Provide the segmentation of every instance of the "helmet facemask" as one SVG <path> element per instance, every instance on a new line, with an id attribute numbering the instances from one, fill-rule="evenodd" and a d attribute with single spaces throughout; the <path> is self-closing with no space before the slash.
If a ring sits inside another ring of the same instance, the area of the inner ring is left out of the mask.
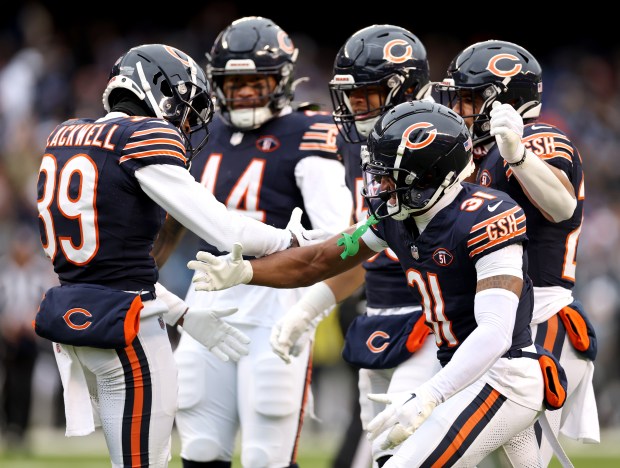
<path id="1" fill-rule="evenodd" d="M 471 174 L 474 168 L 471 151 L 473 145 L 468 131 L 465 127 L 463 119 L 453 111 L 439 105 L 420 101 L 399 104 L 382 116 L 368 139 L 368 149 L 361 152 L 365 183 L 361 194 L 367 201 L 369 209 L 376 219 L 390 217 L 399 221 L 426 213 Z"/>
<path id="2" fill-rule="evenodd" d="M 420 99 L 426 96 L 430 88 L 428 85 L 420 86 L 418 82 L 413 83 L 408 70 L 404 69 L 379 80 L 356 83 L 354 77 L 350 75 L 335 75 L 329 85 L 330 94 L 334 110 L 332 115 L 344 140 L 350 143 L 364 143 L 379 117 L 386 111 L 405 100 Z M 367 103 L 355 112 L 351 103 L 351 96 L 354 92 L 359 100 L 360 98 Z M 376 98 L 371 96 L 378 96 L 378 103 L 374 106 L 371 101 L 377 102 Z"/>
<path id="3" fill-rule="evenodd" d="M 230 125 L 243 131 L 258 128 L 277 114 L 283 95 L 282 88 L 283 84 L 280 75 L 260 73 L 254 73 L 250 75 L 238 74 L 234 75 L 230 74 L 214 80 L 214 86 L 218 100 L 220 110 Z M 233 97 L 238 90 L 247 87 L 255 89 L 255 95 L 249 96 Z"/>
<path id="4" fill-rule="evenodd" d="M 452 109 L 460 115 L 468 124 L 468 129 L 472 136 L 472 141 L 474 145 L 485 142 L 491 138 L 490 133 L 490 113 L 492 109 L 492 105 L 496 100 L 501 102 L 500 97 L 505 91 L 505 86 L 501 83 L 494 83 L 471 87 L 465 87 L 455 86 L 453 79 L 446 79 L 434 86 L 438 94 L 438 102 Z"/>
<path id="5" fill-rule="evenodd" d="M 171 87 L 171 80 L 163 75 L 156 77 L 162 80 L 159 85 L 161 98 L 154 106 L 157 116 L 170 122 L 178 128 L 183 138 L 186 151 L 186 157 L 188 167 L 193 157 L 207 144 L 209 135 L 208 126 L 212 118 L 214 110 L 211 99 L 204 89 L 189 82 L 181 82 Z M 154 102 L 154 97 L 149 88 L 146 92 L 147 101 Z"/>
<path id="6" fill-rule="evenodd" d="M 425 171 L 418 174 L 403 168 L 387 167 L 381 162 L 370 157 L 369 161 L 363 164 L 362 168 L 365 174 L 362 195 L 367 199 L 380 199 L 383 203 L 370 211 L 378 219 L 390 217 L 400 222 L 412 215 L 418 215 L 428 211 L 442 198 L 444 194 L 461 181 L 471 174 L 474 166 L 469 166 L 458 174 L 455 170 L 449 172 L 442 178 L 435 174 L 437 166 L 433 165 Z M 389 177 L 393 183 L 393 187 L 382 191 L 379 187 L 382 177 Z M 441 158 L 450 158 L 450 153 L 457 147 L 455 146 Z M 404 148 L 399 148 L 398 156 L 402 157 Z M 367 182 L 372 180 L 373 186 Z M 374 205 L 369 203 L 370 208 Z M 394 200 L 392 194 L 396 195 Z"/>

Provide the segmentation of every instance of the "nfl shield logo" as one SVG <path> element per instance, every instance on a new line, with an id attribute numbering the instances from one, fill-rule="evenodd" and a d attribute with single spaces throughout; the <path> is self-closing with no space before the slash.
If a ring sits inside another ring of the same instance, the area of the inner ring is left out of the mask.
<path id="1" fill-rule="evenodd" d="M 417 260 L 419 259 L 419 252 L 417 246 L 413 245 L 411 247 L 411 254 L 414 259 Z"/>

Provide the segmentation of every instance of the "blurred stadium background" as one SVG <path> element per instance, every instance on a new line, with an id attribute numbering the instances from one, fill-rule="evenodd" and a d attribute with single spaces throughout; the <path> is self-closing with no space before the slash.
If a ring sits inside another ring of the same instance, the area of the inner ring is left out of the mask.
<path id="1" fill-rule="evenodd" d="M 537 7 L 536 16 L 526 13 L 507 25 L 491 11 L 472 6 L 453 12 L 437 8 L 345 10 L 343 5 L 315 2 L 294 7 L 275 2 L 248 8 L 226 1 L 205 1 L 197 5 L 173 3 L 159 10 L 145 2 L 96 4 L 87 7 L 83 2 L 28 1 L 5 4 L 0 19 L 0 345 L 25 340 L 41 294 L 32 295 L 34 287 L 53 281 L 48 263 L 39 263 L 42 252 L 37 239 L 28 234 L 36 228 L 36 176 L 46 137 L 57 122 L 73 116 L 96 117 L 104 113 L 100 99 L 112 64 L 128 47 L 148 42 L 169 43 L 187 52 L 202 63 L 217 33 L 233 20 L 250 14 L 270 17 L 288 32 L 301 52 L 296 75 L 311 78 L 297 89 L 296 101 L 312 101 L 331 111 L 327 86 L 335 53 L 346 38 L 358 29 L 374 23 L 393 23 L 410 29 L 426 45 L 433 80 L 441 80 L 452 57 L 464 47 L 479 40 L 502 39 L 519 43 L 533 53 L 543 65 L 543 120 L 557 124 L 574 140 L 583 157 L 586 176 L 586 213 L 579 246 L 576 295 L 584 303 L 596 327 L 600 344 L 594 379 L 604 443 L 600 447 L 566 444 L 577 466 L 620 466 L 620 379 L 618 334 L 620 321 L 620 166 L 617 162 L 620 151 L 620 43 L 602 18 L 596 16 L 595 31 L 581 26 L 590 23 L 590 12 L 580 12 L 570 21 L 561 23 L 552 11 Z M 64 438 L 59 381 L 49 343 L 36 340 L 22 369 L 33 367 L 32 395 L 22 394 L 33 403 L 29 429 L 23 445 L 11 438 L 9 428 L 0 425 L 0 467 L 109 466 L 101 433 L 79 441 Z M 334 317 L 321 325 L 316 345 L 316 368 L 314 386 L 317 420 L 308 420 L 303 435 L 301 452 L 303 468 L 331 466 L 329 461 L 348 425 L 355 388 L 354 377 L 339 356 L 342 337 Z M 162 281 L 180 296 L 185 294 L 190 275 L 184 264 L 195 252 L 196 240 L 189 235 L 180 249 L 162 270 Z M 17 268 L 10 258 L 21 258 L 23 268 Z M 0 383 L 7 375 L 0 364 Z M 181 466 L 177 457 L 171 466 Z"/>

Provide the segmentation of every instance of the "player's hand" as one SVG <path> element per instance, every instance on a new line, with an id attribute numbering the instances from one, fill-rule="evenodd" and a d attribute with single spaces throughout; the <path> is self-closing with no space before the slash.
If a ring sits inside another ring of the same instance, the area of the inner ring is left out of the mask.
<path id="1" fill-rule="evenodd" d="M 196 256 L 197 260 L 193 260 L 187 263 L 188 268 L 197 271 L 192 280 L 195 285 L 195 290 L 200 291 L 215 291 L 229 288 L 236 285 L 249 283 L 253 275 L 252 267 L 249 261 L 243 260 L 242 253 L 242 245 L 239 243 L 234 243 L 231 253 L 221 256 L 216 256 L 204 251 L 199 251 Z"/>
<path id="2" fill-rule="evenodd" d="M 298 356 L 310 341 L 318 324 L 319 320 L 313 320 L 312 314 L 300 307 L 298 303 L 293 308 L 273 325 L 270 337 L 270 344 L 274 353 L 278 355 L 282 360 L 288 364 L 291 362 L 291 356 Z"/>
<path id="3" fill-rule="evenodd" d="M 510 104 L 501 104 L 496 101 L 493 104 L 493 108 L 490 113 L 491 118 L 490 123 L 490 135 L 494 135 L 501 155 L 508 163 L 515 163 L 522 159 L 525 149 L 522 140 L 524 124 L 521 116 Z"/>
<path id="4" fill-rule="evenodd" d="M 294 239 L 292 246 L 297 246 L 301 247 L 320 242 L 329 236 L 324 231 L 320 229 L 309 230 L 304 228 L 301 223 L 303 210 L 297 206 L 292 212 L 288 223 L 286 229 L 290 231 Z"/>
<path id="5" fill-rule="evenodd" d="M 425 390 L 419 388 L 414 393 L 407 392 L 380 394 L 368 394 L 368 399 L 389 405 L 369 423 L 367 429 L 369 433 L 367 437 L 371 440 L 376 439 L 380 434 L 389 429 L 389 433 L 381 448 L 385 450 L 395 447 L 411 436 L 431 414 L 437 404 L 434 398 Z"/>
<path id="6" fill-rule="evenodd" d="M 190 308 L 183 317 L 183 328 L 188 334 L 201 343 L 223 361 L 237 361 L 243 356 L 247 355 L 249 351 L 248 345 L 250 342 L 250 338 L 236 328 L 220 319 L 236 312 L 236 308 L 217 310 L 194 308 Z"/>

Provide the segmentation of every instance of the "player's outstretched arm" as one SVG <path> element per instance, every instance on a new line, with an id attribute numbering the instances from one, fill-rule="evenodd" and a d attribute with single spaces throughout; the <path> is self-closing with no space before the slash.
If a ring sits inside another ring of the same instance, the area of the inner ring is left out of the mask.
<path id="1" fill-rule="evenodd" d="M 309 286 L 317 282 L 345 271 L 362 262 L 373 253 L 361 239 L 359 243 L 359 250 L 356 255 L 350 256 L 343 260 L 341 256 L 343 248 L 337 244 L 339 236 L 334 236 L 329 239 L 320 243 L 300 248 L 290 249 L 260 258 L 249 261 L 241 259 L 239 250 L 236 257 L 228 256 L 217 257 L 200 251 L 197 256 L 197 260 L 189 262 L 188 267 L 199 272 L 193 279 L 197 290 L 213 291 L 228 288 L 237 284 L 250 284 L 280 288 L 289 288 Z M 351 233 L 355 230 L 355 226 L 348 228 L 347 233 Z"/>

